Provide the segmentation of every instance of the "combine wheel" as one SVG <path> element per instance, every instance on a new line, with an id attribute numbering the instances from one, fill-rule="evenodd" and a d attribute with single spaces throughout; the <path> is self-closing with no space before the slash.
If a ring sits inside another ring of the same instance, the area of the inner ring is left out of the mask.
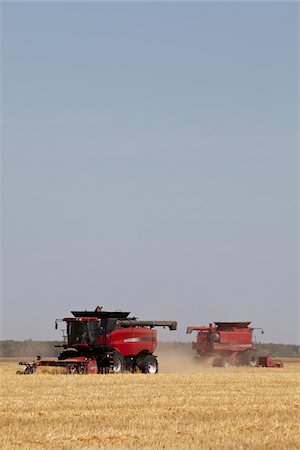
<path id="1" fill-rule="evenodd" d="M 253 367 L 257 367 L 258 365 L 258 357 L 257 353 L 253 350 L 247 350 L 243 352 L 242 352 L 239 359 L 240 359 L 241 366 L 242 365 Z"/>
<path id="2" fill-rule="evenodd" d="M 142 372 L 145 373 L 154 374 L 158 372 L 158 363 L 156 357 L 153 355 L 146 355 L 142 361 L 140 367 Z"/>
<path id="3" fill-rule="evenodd" d="M 122 373 L 124 369 L 124 359 L 121 353 L 117 352 L 115 352 L 113 358 L 113 373 Z"/>

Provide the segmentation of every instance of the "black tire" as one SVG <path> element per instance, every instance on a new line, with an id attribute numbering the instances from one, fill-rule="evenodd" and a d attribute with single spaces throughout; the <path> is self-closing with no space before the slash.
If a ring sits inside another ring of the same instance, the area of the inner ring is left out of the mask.
<path id="1" fill-rule="evenodd" d="M 117 374 L 118 373 L 122 373 L 124 370 L 124 359 L 121 353 L 117 352 L 115 352 L 113 358 L 113 373 Z"/>
<path id="2" fill-rule="evenodd" d="M 140 365 L 140 366 L 142 373 L 152 374 L 156 374 L 158 371 L 158 363 L 156 357 L 153 355 L 146 355 L 143 359 Z"/>
<path id="3" fill-rule="evenodd" d="M 245 366 L 256 367 L 258 366 L 258 357 L 257 353 L 253 350 L 247 350 L 243 352 L 242 352 L 239 359 L 240 360 L 240 364 Z"/>

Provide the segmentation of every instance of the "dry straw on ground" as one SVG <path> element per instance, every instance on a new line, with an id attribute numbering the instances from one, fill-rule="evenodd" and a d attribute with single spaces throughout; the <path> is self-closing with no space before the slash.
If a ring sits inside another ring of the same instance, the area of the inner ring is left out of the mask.
<path id="1" fill-rule="evenodd" d="M 199 449 L 299 449 L 299 389 L 300 375 L 297 363 L 287 363 L 284 369 L 266 369 L 234 368 L 226 369 L 198 366 L 170 374 L 170 364 L 165 364 L 169 369 L 167 374 L 162 363 L 162 372 L 155 376 L 140 374 L 100 375 L 71 375 L 39 373 L 28 376 L 15 376 L 16 362 L 1 362 L 0 367 L 1 393 L 0 448 L 5 449 Z M 173 363 L 175 369 L 181 365 Z"/>

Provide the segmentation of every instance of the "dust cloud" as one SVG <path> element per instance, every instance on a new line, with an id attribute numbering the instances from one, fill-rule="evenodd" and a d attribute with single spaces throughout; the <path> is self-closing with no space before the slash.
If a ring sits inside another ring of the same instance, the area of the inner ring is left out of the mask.
<path id="1" fill-rule="evenodd" d="M 192 350 L 191 345 L 184 344 L 182 345 L 171 345 L 163 344 L 159 345 L 155 353 L 157 355 L 159 366 L 159 373 L 198 373 L 204 371 L 208 368 L 212 368 L 212 362 L 213 358 L 200 358 L 196 356 L 196 352 Z"/>

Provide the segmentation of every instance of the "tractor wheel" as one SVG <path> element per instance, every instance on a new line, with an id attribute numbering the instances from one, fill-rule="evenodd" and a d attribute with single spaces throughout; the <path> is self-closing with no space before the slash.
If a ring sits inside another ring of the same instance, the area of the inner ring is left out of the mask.
<path id="1" fill-rule="evenodd" d="M 258 357 L 257 353 L 253 350 L 247 350 L 243 352 L 242 352 L 239 359 L 240 359 L 240 361 L 241 365 L 253 367 L 257 367 L 258 363 Z"/>
<path id="2" fill-rule="evenodd" d="M 113 358 L 113 373 L 122 373 L 124 369 L 124 359 L 121 353 L 115 352 Z"/>
<path id="3" fill-rule="evenodd" d="M 142 373 L 156 374 L 158 371 L 158 363 L 156 357 L 153 355 L 146 355 L 142 361 L 140 365 L 140 366 Z"/>

